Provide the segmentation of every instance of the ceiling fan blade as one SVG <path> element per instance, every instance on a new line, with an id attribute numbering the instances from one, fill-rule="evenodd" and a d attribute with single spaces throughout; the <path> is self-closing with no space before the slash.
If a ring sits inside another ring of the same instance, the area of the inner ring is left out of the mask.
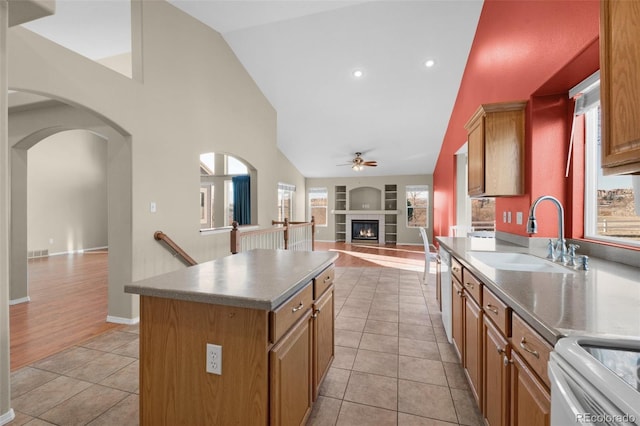
<path id="1" fill-rule="evenodd" d="M 377 161 L 365 161 L 361 164 L 368 166 L 373 166 L 373 167 L 377 166 Z"/>

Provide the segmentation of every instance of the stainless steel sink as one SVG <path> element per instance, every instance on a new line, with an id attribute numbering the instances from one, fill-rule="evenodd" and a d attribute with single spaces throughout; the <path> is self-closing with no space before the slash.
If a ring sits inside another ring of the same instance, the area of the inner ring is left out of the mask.
<path id="1" fill-rule="evenodd" d="M 525 253 L 499 252 L 477 251 L 472 251 L 467 254 L 482 263 L 492 268 L 502 270 L 535 272 L 568 273 L 575 273 L 571 269 L 536 256 Z"/>

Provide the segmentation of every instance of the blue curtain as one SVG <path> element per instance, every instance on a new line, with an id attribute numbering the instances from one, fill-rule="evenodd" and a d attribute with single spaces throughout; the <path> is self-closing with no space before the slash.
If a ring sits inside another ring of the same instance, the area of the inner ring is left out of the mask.
<path id="1" fill-rule="evenodd" d="M 234 204 L 233 220 L 239 222 L 239 225 L 251 224 L 250 175 L 243 175 L 232 177 Z"/>

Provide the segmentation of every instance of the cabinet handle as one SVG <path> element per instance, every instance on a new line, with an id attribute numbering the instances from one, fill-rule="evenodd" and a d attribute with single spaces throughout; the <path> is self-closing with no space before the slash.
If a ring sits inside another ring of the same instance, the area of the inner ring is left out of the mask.
<path id="1" fill-rule="evenodd" d="M 526 345 L 527 342 L 526 341 L 525 337 L 522 337 L 520 344 L 520 347 L 527 352 L 531 353 L 531 354 L 537 358 L 539 358 L 540 357 L 538 352 L 535 350 L 529 349 Z"/>
<path id="2" fill-rule="evenodd" d="M 506 351 L 499 346 L 496 346 L 497 353 L 500 354 L 506 354 Z"/>
<path id="3" fill-rule="evenodd" d="M 498 315 L 498 309 L 494 306 L 491 304 L 487 304 L 485 308 L 486 309 L 492 312 L 497 315 Z"/>
<path id="4" fill-rule="evenodd" d="M 452 271 L 456 272 L 460 272 L 460 269 L 457 267 L 452 267 Z"/>
<path id="5" fill-rule="evenodd" d="M 475 288 L 474 287 L 474 284 L 470 282 L 466 282 L 465 285 L 466 286 L 470 288 L 471 289 Z"/>
<path id="6" fill-rule="evenodd" d="M 513 363 L 513 361 L 509 359 L 508 358 L 506 355 L 503 358 L 503 364 L 506 368 L 510 363 Z"/>
<path id="7" fill-rule="evenodd" d="M 303 302 L 300 302 L 298 306 L 292 308 L 292 312 L 294 313 L 302 309 L 304 305 L 303 306 Z"/>
<path id="8" fill-rule="evenodd" d="M 462 297 L 463 294 L 462 291 L 458 290 L 455 292 L 460 296 Z"/>
<path id="9" fill-rule="evenodd" d="M 316 309 L 312 316 L 313 318 L 317 318 L 319 313 L 321 312 L 321 309 L 317 309 L 317 311 Z"/>
<path id="10" fill-rule="evenodd" d="M 326 283 L 330 281 L 331 280 L 331 276 L 327 276 L 324 280 L 323 283 Z"/>

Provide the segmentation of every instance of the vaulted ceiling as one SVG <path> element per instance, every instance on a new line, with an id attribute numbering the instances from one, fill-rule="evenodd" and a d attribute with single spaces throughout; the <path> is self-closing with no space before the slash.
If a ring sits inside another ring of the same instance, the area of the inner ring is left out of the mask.
<path id="1" fill-rule="evenodd" d="M 403 0 L 316 1 L 312 0 L 264 1 L 170 0 L 173 5 L 220 32 L 277 112 L 278 146 L 303 175 L 310 177 L 352 176 L 356 173 L 370 176 L 432 173 L 434 169 L 456 97 L 483 4 L 480 0 Z M 29 24 L 28 28 L 94 59 L 100 58 L 130 50 L 128 4 L 123 0 L 59 0 L 56 15 Z M 349 167 L 340 165 L 349 162 L 358 150 L 366 160 L 377 160 L 378 167 L 355 172 Z M 425 64 L 430 58 L 435 65 L 429 68 Z M 355 70 L 363 72 L 360 78 L 354 76 Z"/>

